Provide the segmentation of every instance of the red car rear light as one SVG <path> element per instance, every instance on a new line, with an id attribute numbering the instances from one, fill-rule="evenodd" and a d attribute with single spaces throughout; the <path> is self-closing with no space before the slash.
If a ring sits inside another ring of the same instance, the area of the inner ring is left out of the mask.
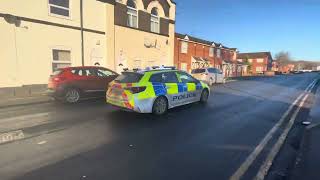
<path id="1" fill-rule="evenodd" d="M 125 90 L 129 90 L 130 91 L 134 94 L 136 94 L 142 92 L 146 90 L 146 87 L 144 86 L 140 87 L 129 87 L 125 88 Z"/>
<path id="2" fill-rule="evenodd" d="M 52 80 L 56 82 L 58 82 L 66 80 L 66 78 L 64 77 L 53 77 Z"/>

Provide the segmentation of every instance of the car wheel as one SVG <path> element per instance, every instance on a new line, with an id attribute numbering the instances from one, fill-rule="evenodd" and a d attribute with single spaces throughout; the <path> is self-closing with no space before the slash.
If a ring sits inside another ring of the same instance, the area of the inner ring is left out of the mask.
<path id="1" fill-rule="evenodd" d="M 207 103 L 209 95 L 209 91 L 206 89 L 204 89 L 201 94 L 200 102 L 204 104 Z"/>
<path id="2" fill-rule="evenodd" d="M 155 101 L 153 105 L 153 110 L 152 108 L 153 114 L 157 115 L 161 115 L 165 114 L 168 110 L 168 102 L 166 98 L 161 96 L 162 97 L 158 97 Z"/>
<path id="3" fill-rule="evenodd" d="M 74 88 L 69 88 L 71 89 L 67 89 L 65 95 L 64 100 L 66 101 L 64 102 L 71 103 L 75 103 L 79 102 L 80 98 L 80 92 L 79 90 Z"/>

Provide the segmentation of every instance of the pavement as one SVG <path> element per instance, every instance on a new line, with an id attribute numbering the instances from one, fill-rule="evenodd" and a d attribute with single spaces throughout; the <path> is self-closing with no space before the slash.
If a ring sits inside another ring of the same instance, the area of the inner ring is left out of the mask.
<path id="1" fill-rule="evenodd" d="M 148 114 L 139 114 L 117 110 L 105 104 L 104 100 L 95 100 L 85 101 L 75 105 L 64 105 L 56 103 L 47 103 L 19 106 L 14 106 L 0 109 L 0 174 L 1 180 L 74 180 L 85 179 L 96 180 L 107 179 L 118 180 L 135 179 L 139 180 L 188 179 L 254 179 L 260 171 L 264 163 L 268 162 L 270 153 L 275 149 L 276 145 L 291 119 L 295 120 L 292 112 L 298 112 L 299 121 L 307 119 L 308 115 L 304 113 L 300 114 L 298 103 L 304 104 L 303 97 L 308 101 L 313 97 L 305 95 L 305 90 L 319 75 L 315 73 L 287 76 L 277 76 L 269 78 L 255 78 L 215 85 L 211 91 L 211 95 L 207 105 L 197 103 L 176 108 L 171 110 L 164 116 L 158 117 Z"/>
<path id="2" fill-rule="evenodd" d="M 47 96 L 43 94 L 38 94 L 40 95 L 36 95 L 24 97 L 6 98 L 1 98 L 0 101 L 0 108 L 5 108 L 15 106 L 21 106 L 35 104 L 47 103 L 53 101 L 53 98 Z"/>
<path id="3" fill-rule="evenodd" d="M 305 129 L 303 140 L 301 143 L 301 148 L 295 162 L 295 166 L 293 171 L 291 175 L 291 180 L 308 179 L 319 179 L 320 174 L 319 172 L 320 162 L 320 158 L 319 154 L 320 150 L 320 141 L 319 143 L 320 135 L 320 87 L 315 93 L 315 95 L 313 99 L 314 103 L 313 107 L 310 110 L 308 121 L 312 123 L 307 127 Z"/>

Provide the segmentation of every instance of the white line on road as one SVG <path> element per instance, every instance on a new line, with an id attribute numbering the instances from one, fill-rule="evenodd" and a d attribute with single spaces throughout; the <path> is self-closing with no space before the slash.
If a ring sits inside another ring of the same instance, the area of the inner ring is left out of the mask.
<path id="1" fill-rule="evenodd" d="M 8 132 L 13 130 L 26 128 L 44 124 L 48 123 L 50 119 L 50 113 L 48 112 L 44 113 L 42 113 L 32 114 L 14 117 L 0 119 L 0 132 Z"/>
<path id="2" fill-rule="evenodd" d="M 280 150 L 287 137 L 287 136 L 291 129 L 299 113 L 301 108 L 302 108 L 310 94 L 309 94 L 315 85 L 315 82 L 311 88 L 310 88 L 308 93 L 306 94 L 291 118 L 285 129 L 274 146 L 273 146 L 266 159 L 262 166 L 260 168 L 255 178 L 255 180 L 264 180 L 264 179 L 273 163 L 273 161 L 276 156 Z"/>
<path id="3" fill-rule="evenodd" d="M 262 151 L 265 147 L 269 141 L 280 127 L 281 125 L 285 120 L 291 111 L 300 100 L 303 96 L 316 82 L 316 80 L 314 80 L 305 90 L 304 92 L 299 95 L 297 99 L 293 102 L 286 112 L 283 114 L 281 118 L 278 122 L 267 134 L 262 140 L 259 144 L 254 150 L 241 165 L 237 170 L 230 178 L 230 180 L 239 180 L 246 172 L 254 161 Z"/>
<path id="4" fill-rule="evenodd" d="M 0 119 L 0 122 L 3 123 L 14 121 L 20 120 L 24 120 L 32 118 L 35 118 L 47 116 L 49 115 L 49 112 L 44 112 L 46 113 L 40 113 L 28 115 L 19 116 L 15 117 L 6 118 Z"/>
<path id="5" fill-rule="evenodd" d="M 42 141 L 37 143 L 38 145 L 42 145 L 47 143 L 47 141 Z"/>

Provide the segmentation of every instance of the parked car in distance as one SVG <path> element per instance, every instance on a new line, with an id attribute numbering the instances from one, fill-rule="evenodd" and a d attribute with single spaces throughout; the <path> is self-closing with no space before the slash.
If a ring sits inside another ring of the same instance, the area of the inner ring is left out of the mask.
<path id="1" fill-rule="evenodd" d="M 225 83 L 225 79 L 224 75 L 221 70 L 220 70 L 216 68 L 212 68 L 208 67 L 209 68 L 205 68 L 193 69 L 191 72 L 191 74 L 196 78 L 207 83 L 211 86 L 215 83 Z"/>
<path id="2" fill-rule="evenodd" d="M 124 72 L 110 84 L 106 96 L 107 103 L 108 103 L 119 108 L 140 113 L 152 113 L 156 115 L 161 115 L 166 113 L 168 109 L 169 109 L 191 103 L 196 102 L 206 103 L 210 94 L 210 89 L 208 85 L 196 79 L 189 74 L 185 72 L 173 69 L 160 68 L 160 69 L 137 71 L 128 71 Z"/>
<path id="3" fill-rule="evenodd" d="M 69 103 L 76 103 L 81 99 L 97 97 L 104 97 L 107 90 L 108 84 L 115 79 L 119 75 L 113 71 L 106 68 L 94 66 L 82 66 L 80 67 L 70 67 L 58 69 L 50 76 L 48 86 L 48 91 L 47 89 L 48 94 L 57 100 Z"/>

